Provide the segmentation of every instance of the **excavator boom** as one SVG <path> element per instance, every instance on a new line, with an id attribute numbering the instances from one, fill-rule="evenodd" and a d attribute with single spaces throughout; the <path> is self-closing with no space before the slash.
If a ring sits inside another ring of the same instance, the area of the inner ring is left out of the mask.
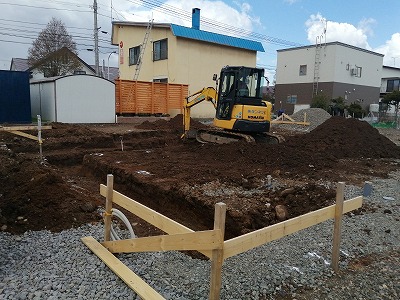
<path id="1" fill-rule="evenodd" d="M 187 135 L 190 129 L 190 123 L 191 115 L 190 117 L 191 108 L 196 105 L 204 101 L 208 101 L 212 103 L 215 108 L 216 108 L 217 99 L 218 95 L 216 90 L 212 87 L 207 87 L 200 90 L 193 94 L 192 94 L 185 98 L 184 103 L 184 119 L 183 117 L 184 132 L 183 137 L 187 137 Z"/>

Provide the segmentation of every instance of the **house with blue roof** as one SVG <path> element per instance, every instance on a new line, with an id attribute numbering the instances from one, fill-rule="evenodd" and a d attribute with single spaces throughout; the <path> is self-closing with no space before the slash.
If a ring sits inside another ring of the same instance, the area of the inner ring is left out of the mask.
<path id="1" fill-rule="evenodd" d="M 169 23 L 155 23 L 116 21 L 112 22 L 112 45 L 119 45 L 119 71 L 121 80 L 133 80 L 182 84 L 189 84 L 189 95 L 207 86 L 216 86 L 213 80 L 213 74 L 219 74 L 221 68 L 227 65 L 256 67 L 257 52 L 264 52 L 263 45 L 257 41 L 200 30 L 200 9 L 194 8 L 192 12 L 192 28 Z M 215 113 L 213 106 L 208 103 L 201 103 L 191 114 L 195 117 L 213 117 Z"/>

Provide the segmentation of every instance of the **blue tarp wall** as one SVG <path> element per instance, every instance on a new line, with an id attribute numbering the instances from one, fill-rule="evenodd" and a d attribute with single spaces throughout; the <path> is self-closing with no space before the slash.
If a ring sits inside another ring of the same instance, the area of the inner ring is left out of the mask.
<path id="1" fill-rule="evenodd" d="M 0 123 L 31 123 L 31 108 L 30 95 L 29 76 L 29 72 L 22 72 L 14 71 L 0 70 Z"/>

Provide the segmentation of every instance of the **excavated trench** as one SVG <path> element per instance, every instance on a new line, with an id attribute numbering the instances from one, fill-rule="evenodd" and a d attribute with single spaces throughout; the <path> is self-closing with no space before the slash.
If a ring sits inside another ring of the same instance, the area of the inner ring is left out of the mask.
<path id="1" fill-rule="evenodd" d="M 339 181 L 360 184 L 372 176 L 386 177 L 389 171 L 399 168 L 400 149 L 365 122 L 332 117 L 308 134 L 289 136 L 284 144 L 263 146 L 238 143 L 234 145 L 205 145 L 180 139 L 181 119 L 162 120 L 137 126 L 114 124 L 108 126 L 98 125 L 75 125 L 55 123 L 52 130 L 43 132 L 45 163 L 38 160 L 38 143 L 0 132 L 0 174 L 2 181 L 0 188 L 0 224 L 13 233 L 22 233 L 28 230 L 44 230 L 58 231 L 101 220 L 96 207 L 104 206 L 105 201 L 99 194 L 99 183 L 105 184 L 107 173 L 115 176 L 115 189 L 153 209 L 194 230 L 205 230 L 213 228 L 214 208 L 216 202 L 224 202 L 227 206 L 226 239 L 282 221 L 277 208 L 285 208 L 283 218 L 291 218 L 333 204 L 335 197 L 334 185 Z M 160 233 L 156 229 L 136 218 L 131 218 L 139 237 Z M 273 187 L 266 185 L 268 175 L 272 176 Z M 204 126 L 193 122 L 194 127 Z"/>

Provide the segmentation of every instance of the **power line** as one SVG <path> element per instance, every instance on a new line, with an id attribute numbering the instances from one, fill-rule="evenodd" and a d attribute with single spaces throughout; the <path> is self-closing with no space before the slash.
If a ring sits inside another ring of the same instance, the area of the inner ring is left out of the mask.
<path id="1" fill-rule="evenodd" d="M 47 26 L 47 24 L 41 23 L 30 22 L 17 20 L 4 19 L 0 18 L 0 21 L 14 22 L 19 24 L 17 25 L 20 27 L 22 26 L 18 23 L 29 24 L 36 25 Z M 70 28 L 79 29 L 88 30 L 92 31 L 94 29 L 90 28 L 79 27 L 69 26 L 65 26 L 66 28 Z"/>
<path id="2" fill-rule="evenodd" d="M 47 7 L 37 6 L 22 4 L 12 3 L 0 2 L 0 5 L 10 5 L 22 7 L 26 7 L 42 9 L 53 10 L 60 10 L 65 11 L 65 10 L 69 11 L 80 12 L 92 12 L 90 11 L 86 11 L 70 9 L 59 8 L 51 7 Z"/>
<path id="3" fill-rule="evenodd" d="M 221 30 L 227 32 L 231 34 L 236 34 L 239 36 L 246 36 L 254 38 L 256 40 L 273 44 L 284 46 L 301 46 L 301 44 L 297 43 L 274 37 L 269 36 L 246 30 L 241 29 L 243 28 L 236 27 L 210 19 L 202 17 L 201 19 L 202 23 L 212 28 L 218 28 L 221 32 Z M 191 21 L 191 14 L 176 7 L 168 5 L 156 0 L 149 1 L 147 0 L 126 0 L 129 2 L 140 5 L 144 7 L 156 10 L 175 17 L 178 17 L 187 21 Z"/>

